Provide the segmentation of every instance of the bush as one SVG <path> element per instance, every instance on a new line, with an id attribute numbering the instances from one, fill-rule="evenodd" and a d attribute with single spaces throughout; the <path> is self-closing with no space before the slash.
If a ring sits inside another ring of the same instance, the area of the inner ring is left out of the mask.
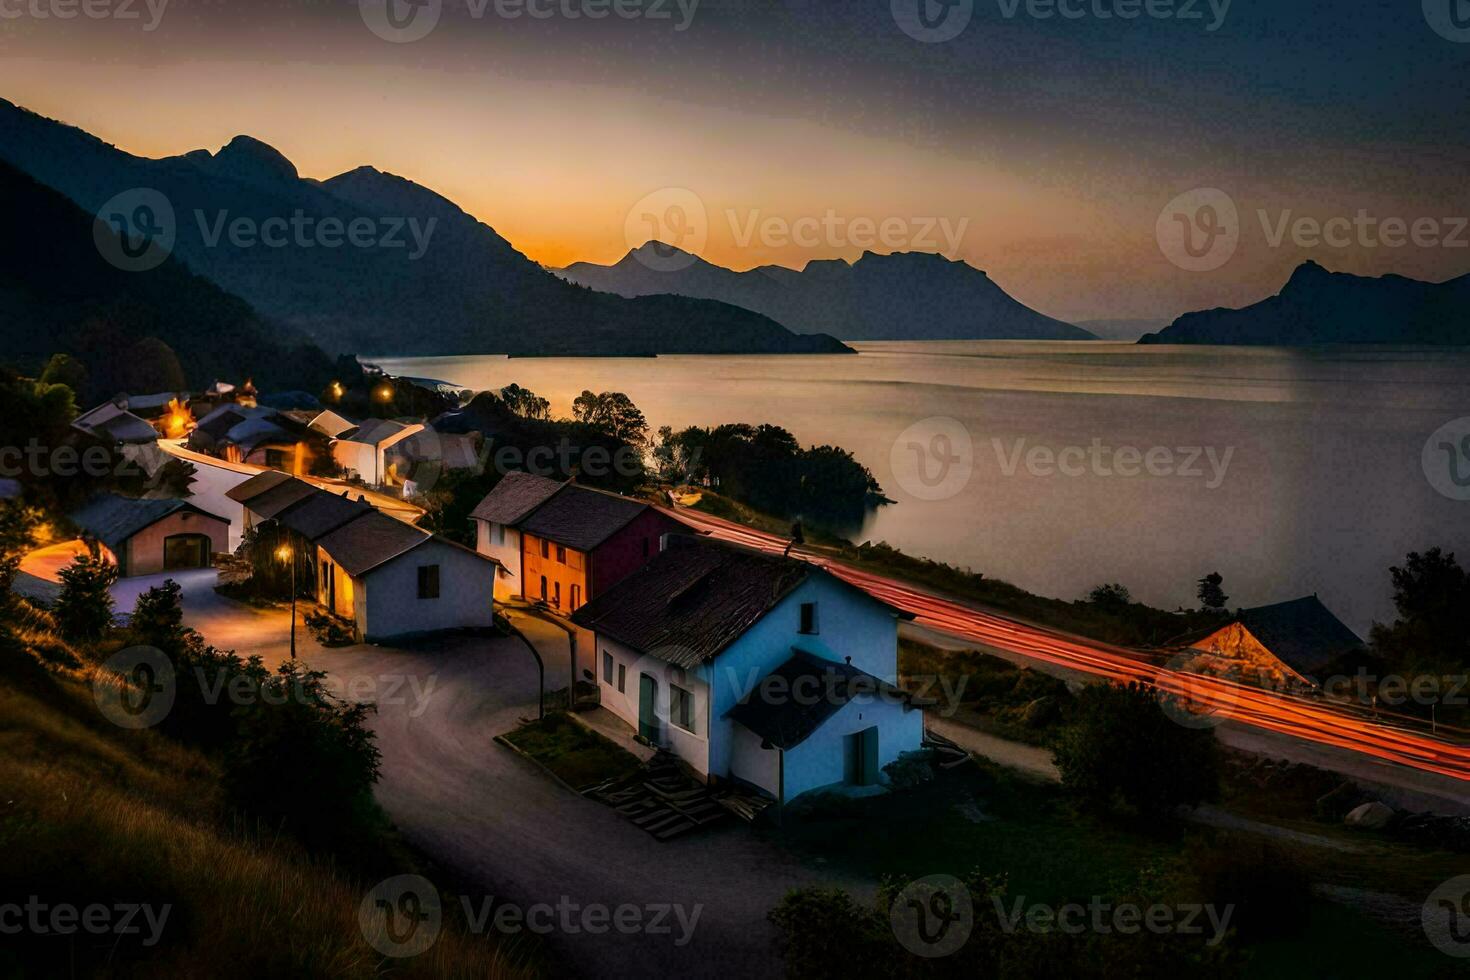
<path id="1" fill-rule="evenodd" d="M 321 646 L 332 648 L 353 645 L 356 641 L 355 633 L 351 625 L 337 617 L 325 612 L 316 612 L 305 614 L 304 625 Z"/>
<path id="2" fill-rule="evenodd" d="M 149 589 L 138 596 L 130 621 L 130 627 L 143 643 L 161 648 L 171 648 L 184 636 L 185 629 L 182 625 L 181 587 L 173 579 L 167 579 L 163 584 Z"/>
<path id="3" fill-rule="evenodd" d="M 112 624 L 113 600 L 108 590 L 118 577 L 118 568 L 102 558 L 95 548 L 88 554 L 77 556 L 72 563 L 59 572 L 63 584 L 54 611 L 63 637 L 73 643 L 95 643 L 102 639 Z"/>
<path id="4" fill-rule="evenodd" d="M 1129 810 L 1148 817 L 1160 817 L 1178 805 L 1191 805 L 1218 798 L 1219 770 L 1218 744 L 1212 730 L 1187 728 L 1176 723 L 1164 713 L 1153 689 L 1134 683 L 1124 686 L 1103 683 L 1086 687 L 1076 701 L 1073 722 L 1062 730 L 1054 744 L 1055 760 L 1062 776 L 1062 784 L 1084 808 L 1100 811 Z"/>
<path id="5" fill-rule="evenodd" d="M 935 775 L 932 751 L 925 749 L 904 753 L 883 768 L 883 772 L 888 776 L 891 788 L 897 791 L 911 790 L 932 781 Z"/>

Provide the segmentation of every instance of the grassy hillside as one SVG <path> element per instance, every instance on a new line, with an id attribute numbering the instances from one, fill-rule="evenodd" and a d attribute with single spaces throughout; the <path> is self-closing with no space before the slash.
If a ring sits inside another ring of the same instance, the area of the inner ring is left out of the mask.
<path id="1" fill-rule="evenodd" d="M 210 758 L 151 731 L 126 731 L 107 722 L 96 709 L 91 688 L 93 670 L 76 651 L 55 638 L 49 615 L 17 603 L 0 630 L 0 854 L 0 904 L 36 898 L 50 906 L 137 903 L 171 907 L 155 945 L 144 945 L 154 931 L 144 924 L 140 935 L 37 936 L 29 929 L 0 943 L 0 976 L 202 977 L 289 976 L 517 977 L 530 974 L 525 957 L 447 926 L 434 946 L 415 959 L 385 960 L 364 940 L 357 913 L 367 888 L 385 875 L 333 867 L 267 827 L 251 826 L 224 806 L 220 770 Z M 403 871 L 403 855 L 392 840 L 384 840 L 384 859 Z"/>

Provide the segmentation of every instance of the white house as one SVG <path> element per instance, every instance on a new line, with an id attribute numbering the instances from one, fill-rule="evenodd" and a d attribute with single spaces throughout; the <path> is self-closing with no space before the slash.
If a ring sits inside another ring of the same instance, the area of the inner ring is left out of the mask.
<path id="1" fill-rule="evenodd" d="M 524 594 L 522 579 L 522 538 L 518 525 L 522 520 L 552 497 L 564 484 L 558 481 L 529 473 L 514 471 L 505 474 L 490 493 L 470 513 L 476 529 L 476 551 L 499 561 L 505 570 L 497 581 L 497 598 L 503 599 Z"/>
<path id="2" fill-rule="evenodd" d="M 316 540 L 318 602 L 333 613 L 353 621 L 359 641 L 378 642 L 450 630 L 486 628 L 493 625 L 493 589 L 498 562 L 372 509 Z"/>
<path id="3" fill-rule="evenodd" d="M 595 634 L 596 673 L 603 705 L 635 727 L 646 740 L 672 750 L 703 778 L 713 782 L 727 779 L 764 791 L 781 803 L 816 788 L 883 783 L 882 767 L 922 745 L 923 714 L 897 686 L 897 620 L 908 616 L 806 562 L 681 535 L 667 535 L 664 549 L 640 570 L 584 605 L 571 619 Z"/>
<path id="4" fill-rule="evenodd" d="M 356 427 L 342 431 L 332 444 L 333 459 L 348 472 L 373 485 L 384 485 L 391 482 L 391 474 L 386 457 L 387 450 L 398 442 L 424 429 L 423 423 L 408 424 L 386 419 L 370 419 Z"/>

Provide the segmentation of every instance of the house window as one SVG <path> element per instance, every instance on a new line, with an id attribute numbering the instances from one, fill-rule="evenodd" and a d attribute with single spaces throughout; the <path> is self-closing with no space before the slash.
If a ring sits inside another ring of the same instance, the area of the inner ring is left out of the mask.
<path id="1" fill-rule="evenodd" d="M 611 685 L 613 681 L 613 675 L 614 661 L 609 651 L 603 650 L 603 678 L 605 683 Z"/>
<path id="2" fill-rule="evenodd" d="M 566 551 L 565 547 L 561 545 L 557 545 L 556 550 L 556 558 L 557 562 L 566 565 Z"/>
<path id="3" fill-rule="evenodd" d="M 440 595 L 440 566 L 436 565 L 418 566 L 418 598 L 423 599 L 437 599 Z"/>
<path id="4" fill-rule="evenodd" d="M 505 542 L 505 526 L 496 524 L 492 526 L 492 534 L 493 540 L 496 545 L 503 545 Z"/>
<path id="5" fill-rule="evenodd" d="M 626 665 L 620 663 L 617 667 L 617 689 L 619 693 L 625 693 L 626 683 Z"/>
<path id="6" fill-rule="evenodd" d="M 548 596 L 548 584 L 546 576 L 540 576 L 540 597 L 543 602 L 547 600 Z"/>
<path id="7" fill-rule="evenodd" d="M 549 558 L 550 550 L 550 546 L 547 540 L 543 539 L 540 543 L 540 552 L 543 559 Z"/>
<path id="8" fill-rule="evenodd" d="M 573 584 L 570 589 L 570 608 L 574 610 L 580 607 L 581 603 L 581 586 L 578 584 Z"/>
<path id="9" fill-rule="evenodd" d="M 642 556 L 645 558 L 649 557 L 650 551 L 650 542 L 648 538 L 644 538 L 642 541 Z"/>
<path id="10" fill-rule="evenodd" d="M 692 692 L 675 685 L 670 685 L 670 713 L 671 721 L 679 727 L 692 733 L 694 729 L 694 700 Z"/>
<path id="11" fill-rule="evenodd" d="M 800 621 L 799 632 L 803 634 L 818 634 L 817 605 L 814 601 L 810 603 L 802 603 L 800 607 Z"/>
<path id="12" fill-rule="evenodd" d="M 553 583 L 553 603 L 558 609 L 561 608 L 561 584 L 560 581 Z"/>

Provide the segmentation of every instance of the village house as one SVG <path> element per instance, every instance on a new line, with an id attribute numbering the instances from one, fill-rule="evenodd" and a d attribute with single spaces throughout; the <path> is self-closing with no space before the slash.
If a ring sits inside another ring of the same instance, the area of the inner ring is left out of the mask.
<path id="1" fill-rule="evenodd" d="M 495 581 L 500 567 L 496 560 L 382 513 L 360 496 L 334 494 L 280 472 L 266 471 L 235 487 L 226 495 L 243 505 L 247 527 L 257 528 L 269 521 L 285 531 L 290 553 L 302 555 L 312 591 L 322 607 L 353 624 L 358 641 L 378 642 L 449 630 L 485 628 L 493 625 Z"/>
<path id="2" fill-rule="evenodd" d="M 72 427 L 112 447 L 120 447 L 126 445 L 144 445 L 156 443 L 159 436 L 158 430 L 147 420 L 129 411 L 116 402 L 106 402 L 78 416 L 72 423 Z"/>
<path id="3" fill-rule="evenodd" d="M 407 423 L 386 419 L 369 419 L 355 427 L 342 430 L 334 438 L 331 445 L 332 457 L 347 474 L 375 486 L 402 483 L 402 477 L 397 475 L 389 463 L 387 456 L 388 450 L 399 442 L 424 429 L 423 423 Z"/>
<path id="4" fill-rule="evenodd" d="M 199 420 L 187 438 L 187 448 L 232 462 L 266 466 L 300 475 L 309 471 L 312 458 L 326 451 L 326 438 L 276 409 L 226 402 Z"/>
<path id="5" fill-rule="evenodd" d="M 112 494 L 98 494 L 69 516 L 84 538 L 102 545 L 108 558 L 118 566 L 120 577 L 134 577 L 181 569 L 206 568 L 212 565 L 212 555 L 228 551 L 230 521 L 210 513 L 182 499 L 134 499 Z"/>
<path id="6" fill-rule="evenodd" d="M 711 782 L 726 780 L 762 791 L 782 804 L 807 791 L 838 786 L 873 786 L 884 782 L 883 767 L 922 745 L 923 713 L 897 686 L 897 620 L 910 617 L 809 563 L 685 535 L 668 535 L 664 548 L 644 567 L 590 601 L 572 616 L 573 622 L 595 634 L 595 669 L 602 705 L 634 727 L 644 740 L 672 751 L 697 775 Z"/>
<path id="7" fill-rule="evenodd" d="M 506 474 L 470 515 L 476 526 L 477 551 L 499 559 L 509 572 L 501 585 L 502 597 L 518 596 L 543 601 L 556 612 L 571 613 L 636 570 L 657 552 L 661 535 L 686 531 L 686 526 L 642 501 L 526 473 L 514 472 Z"/>
<path id="8" fill-rule="evenodd" d="M 1276 687 L 1291 685 L 1316 686 L 1324 669 L 1365 648 L 1364 642 L 1314 595 L 1266 606 L 1242 609 L 1220 626 L 1172 641 L 1167 645 L 1191 653 L 1190 668 Z"/>

